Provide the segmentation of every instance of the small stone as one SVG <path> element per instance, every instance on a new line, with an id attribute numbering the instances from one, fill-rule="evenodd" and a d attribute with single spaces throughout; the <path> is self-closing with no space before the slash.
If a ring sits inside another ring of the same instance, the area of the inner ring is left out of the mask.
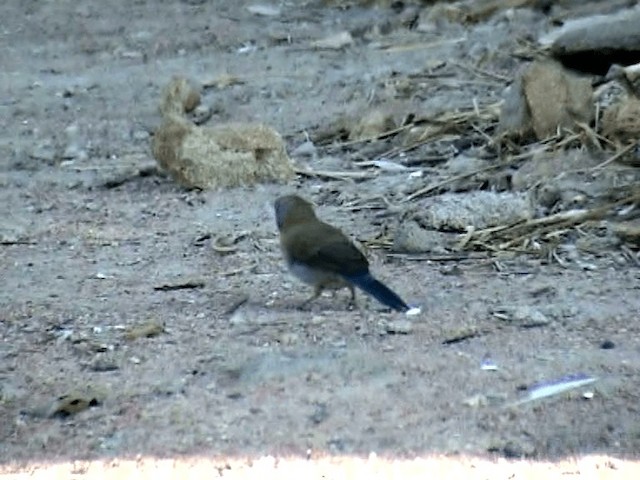
<path id="1" fill-rule="evenodd" d="M 91 371 L 98 372 L 105 372 L 114 371 L 120 369 L 116 362 L 112 359 L 108 358 L 96 357 L 90 364 L 88 367 Z"/>
<path id="2" fill-rule="evenodd" d="M 313 142 L 309 140 L 304 142 L 294 149 L 290 154 L 294 157 L 311 157 L 316 156 L 317 150 Z"/>
<path id="3" fill-rule="evenodd" d="M 507 458 L 512 458 L 517 459 L 525 457 L 525 454 L 522 448 L 519 444 L 512 442 L 508 442 L 502 449 L 502 454 Z"/>
<path id="4" fill-rule="evenodd" d="M 80 412 L 89 408 L 101 405 L 106 395 L 102 388 L 98 388 L 91 386 L 86 386 L 78 390 L 69 392 L 58 397 L 48 408 L 45 415 L 50 418 L 58 417 L 59 418 L 64 418 Z"/>
<path id="5" fill-rule="evenodd" d="M 600 348 L 603 349 L 611 349 L 615 348 L 615 344 L 613 341 L 609 340 L 605 340 L 601 343 Z"/>
<path id="6" fill-rule="evenodd" d="M 323 422 L 329 417 L 329 413 L 328 408 L 326 403 L 318 402 L 315 406 L 314 412 L 310 415 L 309 419 L 313 424 L 318 425 Z"/>
<path id="7" fill-rule="evenodd" d="M 299 339 L 299 335 L 295 333 L 291 332 L 286 332 L 281 335 L 279 339 L 281 345 L 290 346 L 295 344 L 298 343 Z"/>
<path id="8" fill-rule="evenodd" d="M 476 337 L 479 333 L 477 328 L 472 325 L 463 325 L 461 326 L 455 326 L 447 331 L 443 332 L 443 338 L 442 342 L 444 345 L 448 345 L 457 343 Z"/>
<path id="9" fill-rule="evenodd" d="M 312 47 L 319 49 L 338 50 L 350 46 L 354 43 L 354 39 L 348 31 L 344 31 L 336 34 L 331 35 L 323 39 L 312 42 Z"/>
<path id="10" fill-rule="evenodd" d="M 469 407 L 476 408 L 484 406 L 486 406 L 488 402 L 486 396 L 482 394 L 477 394 L 464 400 L 463 403 L 464 405 Z"/>
<path id="11" fill-rule="evenodd" d="M 145 141 L 149 139 L 150 135 L 148 131 L 144 130 L 137 130 L 132 133 L 132 136 L 133 140 L 138 141 Z"/>
<path id="12" fill-rule="evenodd" d="M 207 105 L 200 104 L 194 109 L 192 113 L 192 118 L 193 122 L 197 125 L 201 125 L 205 123 L 212 117 L 213 111 L 211 107 Z"/>
<path id="13" fill-rule="evenodd" d="M 141 324 L 133 326 L 127 329 L 124 334 L 124 338 L 128 340 L 135 340 L 139 338 L 148 338 L 155 337 L 165 332 L 164 323 L 153 319 L 145 322 Z"/>
<path id="14" fill-rule="evenodd" d="M 393 334 L 408 334 L 412 332 L 413 326 L 411 322 L 407 320 L 396 320 L 388 322 L 385 326 L 386 333 Z"/>
<path id="15" fill-rule="evenodd" d="M 539 310 L 535 308 L 527 306 L 520 306 L 512 307 L 500 307 L 493 312 L 493 316 L 512 323 L 523 328 L 531 328 L 545 326 L 551 323 L 551 320 L 543 313 Z"/>
<path id="16" fill-rule="evenodd" d="M 518 323 L 521 327 L 529 328 L 543 326 L 548 325 L 550 321 L 542 312 L 536 309 L 531 308 L 527 307 L 522 307 L 517 309 L 514 313 L 514 321 Z"/>
<path id="17" fill-rule="evenodd" d="M 498 367 L 493 361 L 489 359 L 485 359 L 481 364 L 481 370 L 486 371 L 497 371 Z"/>
<path id="18" fill-rule="evenodd" d="M 281 10 L 278 7 L 266 4 L 254 4 L 246 7 L 247 10 L 251 13 L 258 16 L 264 16 L 269 17 L 278 16 L 281 14 Z"/>

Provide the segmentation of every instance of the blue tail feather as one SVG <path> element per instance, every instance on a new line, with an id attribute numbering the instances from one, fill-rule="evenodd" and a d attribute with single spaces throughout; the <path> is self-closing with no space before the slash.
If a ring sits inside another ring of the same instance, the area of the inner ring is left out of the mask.
<path id="1" fill-rule="evenodd" d="M 397 311 L 407 311 L 409 308 L 407 304 L 394 292 L 381 282 L 374 278 L 369 272 L 363 274 L 348 276 L 344 276 L 347 280 L 367 293 L 375 298 L 381 303 Z"/>

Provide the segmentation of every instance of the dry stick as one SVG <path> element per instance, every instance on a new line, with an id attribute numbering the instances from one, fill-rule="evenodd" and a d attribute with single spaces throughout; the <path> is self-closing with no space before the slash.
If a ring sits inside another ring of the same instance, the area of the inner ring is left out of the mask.
<path id="1" fill-rule="evenodd" d="M 466 239 L 466 243 L 473 241 L 477 241 L 477 238 L 472 237 L 486 237 L 485 238 L 491 234 L 495 234 L 515 227 L 523 224 L 527 221 L 523 220 L 510 225 L 501 225 L 493 227 L 486 228 L 481 230 L 474 231 L 472 236 Z"/>
<path id="2" fill-rule="evenodd" d="M 502 102 L 495 102 L 480 108 L 478 114 L 475 108 L 460 112 L 448 112 L 441 115 L 440 118 L 435 120 L 444 123 L 452 122 L 460 124 L 468 121 L 473 118 L 482 117 L 487 120 L 494 119 L 499 116 L 499 108 Z"/>
<path id="3" fill-rule="evenodd" d="M 394 147 L 387 151 L 377 156 L 375 160 L 379 160 L 385 158 L 390 158 L 397 155 L 401 153 L 405 153 L 415 149 L 429 142 L 436 136 L 440 134 L 447 127 L 443 126 L 440 130 L 429 135 L 419 140 L 408 146 Z"/>
<path id="4" fill-rule="evenodd" d="M 472 253 L 457 253 L 448 255 L 426 254 L 398 253 L 400 252 L 388 252 L 384 255 L 389 258 L 401 258 L 410 261 L 420 261 L 455 262 L 473 261 L 482 260 L 488 260 L 487 254 L 481 253 L 476 254 Z"/>
<path id="5" fill-rule="evenodd" d="M 384 203 L 387 208 L 391 205 L 390 201 L 383 195 L 375 195 L 367 198 L 363 198 L 349 203 L 341 206 L 340 210 L 348 211 L 352 211 L 361 210 L 367 208 L 376 208 L 374 207 L 367 207 L 367 204 L 372 205 L 376 200 L 380 200 Z"/>
<path id="6" fill-rule="evenodd" d="M 396 134 L 414 126 L 414 123 L 409 123 L 400 127 L 390 130 L 382 132 L 380 134 L 362 139 L 352 140 L 331 145 L 331 148 L 342 148 L 351 146 L 372 141 L 377 141 Z"/>
<path id="7" fill-rule="evenodd" d="M 640 140 L 629 144 L 621 150 L 605 161 L 596 166 L 590 170 L 593 171 L 599 170 L 613 162 L 617 160 L 637 146 L 640 145 Z"/>
<path id="8" fill-rule="evenodd" d="M 576 224 L 581 223 L 589 219 L 593 219 L 607 211 L 618 202 L 614 202 L 614 204 L 610 204 L 603 207 L 599 207 L 595 209 L 587 210 L 589 209 L 572 210 L 561 212 L 544 217 L 528 220 L 523 223 L 516 224 L 506 230 L 528 229 L 532 227 L 536 227 L 555 226 L 560 223 Z"/>
<path id="9" fill-rule="evenodd" d="M 559 225 L 547 225 L 540 227 L 537 234 L 543 234 L 548 237 L 553 234 L 555 235 L 563 233 L 570 229 L 564 227 L 569 227 L 573 226 L 577 228 L 577 226 L 587 223 L 590 220 L 586 220 L 582 222 L 574 222 L 569 220 Z M 532 232 L 529 231 L 501 244 L 497 247 L 501 250 L 505 250 L 522 241 L 530 238 Z M 548 228 L 549 232 L 545 233 Z"/>
<path id="10" fill-rule="evenodd" d="M 379 48 L 379 50 L 387 52 L 397 52 L 410 51 L 420 49 L 428 49 L 439 46 L 443 45 L 460 43 L 466 40 L 466 36 L 454 39 L 440 40 L 432 42 L 425 42 L 406 44 L 397 45 L 397 44 L 388 45 L 384 45 Z"/>
<path id="11" fill-rule="evenodd" d="M 438 79 L 438 84 L 442 86 L 452 88 L 459 87 L 467 85 L 471 85 L 491 87 L 496 87 L 496 82 L 468 79 L 470 80 L 451 79 L 445 78 L 447 79 Z"/>
<path id="12" fill-rule="evenodd" d="M 475 109 L 463 112 L 450 113 L 442 114 L 439 118 L 428 120 L 425 122 L 432 125 L 435 124 L 438 128 L 424 137 L 410 145 L 403 147 L 395 147 L 377 156 L 376 159 L 380 159 L 386 157 L 391 157 L 401 153 L 405 153 L 421 146 L 435 138 L 446 133 L 454 127 L 463 124 L 473 118 L 484 118 L 487 120 L 495 119 L 496 115 L 491 113 L 492 109 L 498 107 L 500 102 L 495 103 L 481 108 L 480 114 L 477 114 Z M 410 125 L 417 126 L 424 121 L 418 120 Z"/>
<path id="13" fill-rule="evenodd" d="M 219 244 L 217 239 L 217 241 L 212 245 L 211 244 L 211 249 L 215 252 L 220 254 L 224 254 L 231 253 L 237 251 L 239 247 L 236 245 L 223 245 Z"/>
<path id="14" fill-rule="evenodd" d="M 623 245 L 622 244 L 621 249 L 627 258 L 637 266 L 640 266 L 640 261 L 637 256 L 627 245 Z"/>
<path id="15" fill-rule="evenodd" d="M 508 248 L 512 247 L 522 241 L 525 240 L 529 239 L 531 235 L 531 231 L 529 231 L 525 233 L 500 244 L 497 248 L 499 251 L 508 249 Z M 544 227 L 543 227 L 541 233 L 544 231 Z"/>
<path id="16" fill-rule="evenodd" d="M 362 180 L 370 179 L 376 176 L 374 173 L 366 172 L 333 171 L 312 170 L 296 168 L 295 173 L 311 177 L 328 178 L 328 179 L 345 181 Z"/>
<path id="17" fill-rule="evenodd" d="M 238 309 L 248 302 L 250 298 L 247 294 L 241 296 L 234 300 L 234 302 L 225 310 L 225 314 L 230 316 L 234 314 Z"/>
<path id="18" fill-rule="evenodd" d="M 599 134 L 587 124 L 582 122 L 576 122 L 577 126 L 584 131 L 587 136 L 591 141 L 599 150 L 603 150 L 602 142 L 606 143 L 613 146 L 613 142 Z"/>
<path id="19" fill-rule="evenodd" d="M 568 144 L 576 140 L 580 140 L 581 134 L 573 134 L 564 138 L 558 142 L 555 146 L 556 148 L 560 148 L 567 144 Z"/>
<path id="20" fill-rule="evenodd" d="M 0 240 L 0 246 L 22 245 L 36 245 L 37 243 L 38 242 L 26 240 Z"/>
<path id="21" fill-rule="evenodd" d="M 182 283 L 174 284 L 166 284 L 158 286 L 152 287 L 156 291 L 169 291 L 185 289 L 195 289 L 202 288 L 206 285 L 204 281 L 196 280 L 189 280 Z"/>
<path id="22" fill-rule="evenodd" d="M 232 276 L 249 272 L 254 271 L 257 265 L 257 263 L 255 263 L 247 267 L 236 268 L 236 269 L 224 271 L 222 272 L 218 272 L 217 275 L 224 276 Z"/>
<path id="23" fill-rule="evenodd" d="M 496 227 L 477 231 L 474 235 L 477 239 L 484 238 L 491 233 L 502 232 L 515 232 L 521 229 L 529 229 L 539 227 L 544 231 L 545 228 L 551 228 L 560 229 L 581 224 L 587 221 L 600 219 L 605 216 L 610 209 L 623 204 L 633 202 L 640 200 L 640 193 L 632 195 L 600 207 L 588 210 L 572 210 L 522 222 L 513 225 Z M 505 249 L 528 236 L 532 233 L 528 232 L 501 244 L 498 248 Z"/>
<path id="24" fill-rule="evenodd" d="M 430 185 L 419 190 L 411 194 L 404 199 L 403 199 L 401 203 L 405 203 L 414 199 L 421 196 L 425 195 L 446 185 L 454 182 L 460 180 L 500 168 L 504 166 L 503 164 L 498 164 L 487 167 L 468 173 L 457 175 L 449 178 L 443 181 Z"/>
<path id="25" fill-rule="evenodd" d="M 470 172 L 451 177 L 443 181 L 425 187 L 411 194 L 407 198 L 403 199 L 401 203 L 407 202 L 431 192 L 453 182 L 477 175 L 483 173 L 508 166 L 520 160 L 534 155 L 542 151 L 547 151 L 544 147 L 524 154 L 520 154 L 512 157 L 512 158 L 505 162 L 486 167 Z"/>
<path id="26" fill-rule="evenodd" d="M 419 171 L 421 170 L 418 168 L 411 168 L 401 163 L 399 163 L 389 160 L 371 160 L 369 161 L 365 161 L 353 162 L 353 166 L 354 165 L 361 168 L 373 167 L 377 167 L 381 170 L 390 173 L 399 173 Z"/>
<path id="27" fill-rule="evenodd" d="M 498 81 L 502 83 L 507 83 L 512 81 L 512 78 L 508 77 L 476 67 L 469 66 L 456 62 L 452 62 L 453 65 L 476 75 L 488 77 Z"/>
<path id="28" fill-rule="evenodd" d="M 472 129 L 485 138 L 489 145 L 491 145 L 494 143 L 494 139 L 489 135 L 477 126 L 473 124 L 471 126 Z"/>

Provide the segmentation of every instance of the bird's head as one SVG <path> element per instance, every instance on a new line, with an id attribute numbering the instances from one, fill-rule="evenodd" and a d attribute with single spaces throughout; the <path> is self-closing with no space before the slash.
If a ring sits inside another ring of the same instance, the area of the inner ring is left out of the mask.
<path id="1" fill-rule="evenodd" d="M 274 203 L 276 222 L 279 230 L 295 224 L 307 222 L 316 218 L 313 208 L 311 203 L 300 197 L 295 195 L 286 195 L 278 198 Z"/>

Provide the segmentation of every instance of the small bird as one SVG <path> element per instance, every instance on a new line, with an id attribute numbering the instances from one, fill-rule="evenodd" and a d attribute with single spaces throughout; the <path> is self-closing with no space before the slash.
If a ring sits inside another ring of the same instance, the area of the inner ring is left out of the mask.
<path id="1" fill-rule="evenodd" d="M 398 311 L 406 312 L 410 308 L 398 295 L 370 274 L 368 261 L 361 251 L 338 229 L 318 219 L 315 214 L 312 205 L 301 197 L 294 195 L 287 195 L 277 199 L 274 204 L 276 221 L 280 234 L 281 249 L 290 270 L 297 278 L 314 287 L 314 295 L 302 304 L 304 305 L 317 298 L 324 289 L 333 289 L 348 288 L 351 293 L 351 303 L 355 303 L 355 285 L 383 304 Z"/>

